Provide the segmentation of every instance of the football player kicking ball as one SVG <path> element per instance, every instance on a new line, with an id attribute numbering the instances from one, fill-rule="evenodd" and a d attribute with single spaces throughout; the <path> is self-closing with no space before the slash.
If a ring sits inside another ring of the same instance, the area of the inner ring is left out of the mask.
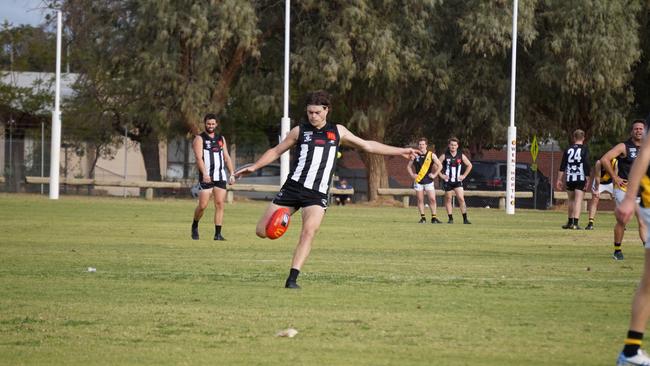
<path id="1" fill-rule="evenodd" d="M 642 277 L 633 299 L 630 325 L 624 347 L 617 360 L 617 366 L 630 365 L 643 365 L 650 366 L 650 358 L 641 348 L 643 334 L 650 316 L 650 243 L 645 243 L 645 263 Z M 616 216 L 619 221 L 624 224 L 628 222 L 637 209 L 637 194 L 641 185 L 642 191 L 640 206 L 640 217 L 647 228 L 650 223 L 650 186 L 650 140 L 646 137 L 643 141 L 640 151 L 632 166 L 625 194 L 623 199 L 616 209 Z"/>
<path id="2" fill-rule="evenodd" d="M 305 101 L 307 122 L 293 128 L 282 142 L 265 152 L 254 164 L 235 173 L 236 177 L 252 173 L 279 158 L 282 153 L 295 146 L 294 154 L 295 158 L 286 181 L 258 222 L 255 233 L 262 238 L 267 237 L 267 224 L 277 210 L 283 207 L 288 208 L 291 214 L 302 208 L 302 226 L 299 240 L 294 252 L 290 272 L 285 284 L 285 288 L 298 289 L 297 278 L 310 252 L 314 237 L 319 228 L 327 207 L 327 195 L 335 168 L 337 152 L 340 144 L 350 145 L 369 153 L 402 156 L 407 159 L 413 159 L 418 152 L 411 148 L 400 148 L 386 145 L 373 141 L 364 140 L 354 135 L 344 126 L 328 122 L 326 118 L 330 108 L 330 95 L 323 91 L 316 91 L 308 94 Z"/>

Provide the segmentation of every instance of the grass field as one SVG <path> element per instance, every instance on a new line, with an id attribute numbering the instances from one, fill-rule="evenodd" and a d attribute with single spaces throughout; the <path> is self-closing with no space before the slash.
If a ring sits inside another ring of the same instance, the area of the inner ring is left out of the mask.
<path id="1" fill-rule="evenodd" d="M 628 230 L 624 244 L 625 262 L 611 260 L 613 214 L 600 213 L 594 231 L 566 231 L 559 228 L 567 220 L 564 212 L 518 210 L 514 217 L 494 209 L 469 209 L 473 225 L 461 225 L 458 213 L 455 225 L 418 225 L 416 208 L 352 206 L 330 208 L 299 281 L 303 290 L 283 289 L 301 220 L 295 215 L 288 233 L 276 242 L 254 237 L 254 225 L 266 204 L 240 202 L 227 206 L 224 232 L 227 242 L 213 242 L 212 206 L 202 222 L 200 242 L 188 239 L 194 202 L 189 200 L 156 200 L 66 197 L 54 202 L 42 196 L 0 194 L 0 364 L 182 365 L 186 364 L 251 365 L 613 365 L 628 326 L 631 297 L 642 270 L 643 254 L 634 223 Z M 295 338 L 275 338 L 275 332 L 292 327 L 300 332 Z"/>

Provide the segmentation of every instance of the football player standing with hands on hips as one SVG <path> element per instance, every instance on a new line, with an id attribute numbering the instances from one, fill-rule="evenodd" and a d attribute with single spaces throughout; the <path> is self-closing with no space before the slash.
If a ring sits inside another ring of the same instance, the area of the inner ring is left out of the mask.
<path id="1" fill-rule="evenodd" d="M 253 164 L 235 173 L 237 177 L 252 173 L 279 158 L 282 153 L 295 146 L 294 154 L 295 158 L 286 181 L 258 222 L 255 233 L 262 238 L 266 238 L 266 226 L 277 209 L 288 208 L 291 214 L 302 208 L 302 226 L 299 240 L 294 252 L 290 272 L 285 284 L 285 288 L 298 289 L 297 278 L 310 252 L 313 240 L 320 226 L 327 207 L 327 196 L 335 167 L 337 154 L 340 144 L 348 145 L 369 153 L 400 156 L 412 160 L 418 152 L 414 149 L 393 147 L 374 141 L 365 140 L 356 136 L 343 125 L 327 122 L 327 116 L 331 108 L 330 97 L 326 91 L 316 91 L 308 94 L 305 103 L 307 121 L 291 129 L 286 138 L 276 146 L 268 150 Z"/>
<path id="2" fill-rule="evenodd" d="M 459 151 L 459 140 L 455 137 L 448 139 L 448 149 L 438 158 L 442 164 L 442 169 L 439 174 L 443 182 L 442 186 L 445 193 L 445 205 L 448 216 L 448 224 L 454 224 L 453 216 L 452 191 L 455 195 L 463 217 L 463 224 L 471 224 L 467 217 L 467 211 L 464 196 L 463 180 L 465 179 L 472 169 L 472 164 L 465 154 Z"/>
<path id="3" fill-rule="evenodd" d="M 419 152 L 417 157 L 413 160 L 409 161 L 407 168 L 408 173 L 414 180 L 413 187 L 415 191 L 417 200 L 417 205 L 420 216 L 420 223 L 426 223 L 424 197 L 426 193 L 431 214 L 431 224 L 442 223 L 438 219 L 436 213 L 437 209 L 436 194 L 434 181 L 442 167 L 437 157 L 434 152 L 428 150 L 427 146 L 428 142 L 426 138 L 423 137 L 418 140 L 418 146 Z"/>
<path id="4" fill-rule="evenodd" d="M 626 141 L 616 145 L 606 153 L 600 160 L 602 166 L 613 179 L 614 185 L 614 195 L 617 206 L 621 204 L 626 194 L 628 183 L 628 178 L 632 164 L 638 156 L 645 133 L 645 120 L 636 120 L 632 122 L 631 131 L 631 137 Z M 618 219 L 614 228 L 614 249 L 613 258 L 616 260 L 623 260 L 624 258 L 621 247 L 626 225 Z M 638 209 L 636 214 L 637 218 L 640 238 L 644 244 L 646 241 L 647 234 L 644 221 L 640 219 Z M 616 172 L 611 162 L 615 158 L 618 160 Z"/>
<path id="5" fill-rule="evenodd" d="M 650 366 L 650 357 L 641 348 L 644 333 L 650 313 L 650 246 L 646 241 L 644 254 L 645 260 L 644 269 L 640 283 L 633 298 L 630 323 L 627 336 L 624 342 L 624 347 L 617 360 L 617 366 L 636 365 L 643 365 Z M 615 212 L 618 221 L 625 225 L 635 213 L 640 216 L 645 228 L 649 227 L 650 223 L 650 140 L 646 137 L 642 144 L 641 149 L 632 166 L 628 177 L 627 189 Z M 639 188 L 641 188 L 640 208 L 637 203 Z"/>

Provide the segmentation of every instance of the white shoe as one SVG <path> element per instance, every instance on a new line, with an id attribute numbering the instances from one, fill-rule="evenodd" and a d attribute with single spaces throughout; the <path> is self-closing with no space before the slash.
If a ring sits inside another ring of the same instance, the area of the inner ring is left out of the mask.
<path id="1" fill-rule="evenodd" d="M 627 357 L 621 352 L 618 357 L 616 365 L 619 366 L 650 366 L 650 358 L 646 352 L 640 349 L 639 349 L 636 355 L 631 357 Z"/>

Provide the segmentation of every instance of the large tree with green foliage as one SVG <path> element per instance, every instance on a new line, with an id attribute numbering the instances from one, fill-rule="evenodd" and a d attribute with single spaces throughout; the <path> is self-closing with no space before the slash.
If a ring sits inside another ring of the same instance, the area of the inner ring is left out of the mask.
<path id="1" fill-rule="evenodd" d="M 334 106 L 344 109 L 332 115 L 345 120 L 349 120 L 351 128 L 364 138 L 383 142 L 387 140 L 389 130 L 400 110 L 414 108 L 425 108 L 435 103 L 435 98 L 446 85 L 445 60 L 435 51 L 441 35 L 432 32 L 432 24 L 438 23 L 436 5 L 439 1 L 358 1 L 352 2 L 340 0 L 327 2 L 305 1 L 298 3 L 295 13 L 293 68 L 300 89 L 329 89 L 335 96 Z M 368 170 L 369 200 L 377 199 L 377 188 L 389 184 L 383 157 L 367 154 L 361 154 Z"/>
<path id="2" fill-rule="evenodd" d="M 189 131 L 196 133 L 202 115 L 208 111 L 221 112 L 228 102 L 229 92 L 234 86 L 243 65 L 249 58 L 259 56 L 258 43 L 263 34 L 259 28 L 258 14 L 264 13 L 268 5 L 257 2 L 241 2 L 236 0 L 200 2 L 185 0 L 131 0 L 109 1 L 67 0 L 62 2 L 73 49 L 79 60 L 77 71 L 84 75 L 79 87 L 80 97 L 84 102 L 95 101 L 95 111 L 97 118 L 106 114 L 111 115 L 113 130 L 119 134 L 127 127 L 132 140 L 140 142 L 146 165 L 148 179 L 160 179 L 158 142 L 168 136 Z"/>

